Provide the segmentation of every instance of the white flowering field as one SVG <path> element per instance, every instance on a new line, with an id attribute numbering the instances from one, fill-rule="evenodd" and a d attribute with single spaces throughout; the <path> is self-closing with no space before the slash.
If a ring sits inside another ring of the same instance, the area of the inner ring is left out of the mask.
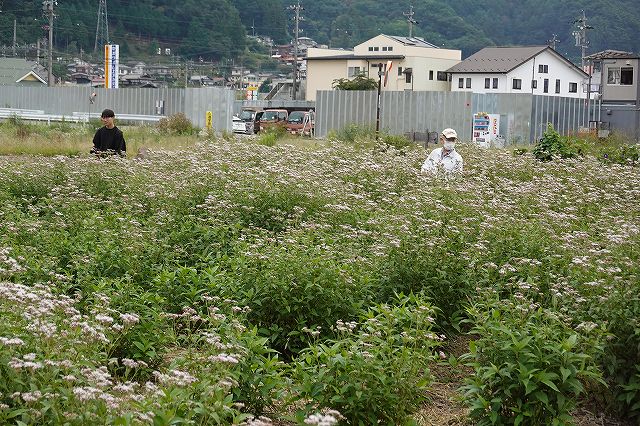
<path id="1" fill-rule="evenodd" d="M 529 155 L 459 146 L 466 163 L 463 175 L 455 179 L 419 175 L 425 150 L 355 149 L 337 141 L 317 150 L 220 140 L 203 143 L 186 152 L 148 151 L 143 159 L 0 157 L 0 424 L 84 425 L 273 424 L 417 424 L 412 418 L 430 404 L 429 392 L 442 369 L 467 372 L 451 405 L 462 405 L 470 424 L 568 425 L 579 407 L 596 407 L 620 418 L 638 419 L 640 408 L 640 168 L 604 163 L 590 157 L 541 163 Z M 453 356 L 450 339 L 468 339 L 467 354 Z"/>

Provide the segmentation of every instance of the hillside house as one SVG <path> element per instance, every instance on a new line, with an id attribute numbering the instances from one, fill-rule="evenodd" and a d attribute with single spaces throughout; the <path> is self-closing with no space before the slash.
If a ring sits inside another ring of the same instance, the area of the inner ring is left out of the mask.
<path id="1" fill-rule="evenodd" d="M 350 79 L 361 73 L 378 80 L 379 63 L 390 67 L 383 90 L 390 91 L 417 90 L 449 91 L 446 71 L 461 60 L 461 51 L 441 48 L 417 37 L 409 37 L 393 36 L 381 34 L 354 47 L 353 51 L 334 49 L 308 48 L 306 57 L 307 83 L 306 100 L 315 100 L 317 90 L 332 90 L 334 80 L 345 78 Z"/>
<path id="2" fill-rule="evenodd" d="M 586 98 L 586 90 L 588 75 L 578 67 L 549 46 L 529 46 L 525 47 L 490 47 L 484 48 L 447 70 L 451 77 L 450 91 L 466 91 L 476 93 L 528 93 L 536 95 L 542 95 L 578 98 Z"/>
<path id="3" fill-rule="evenodd" d="M 13 86 L 47 86 L 47 70 L 36 62 L 27 60 L 20 58 L 0 58 L 0 85 Z"/>

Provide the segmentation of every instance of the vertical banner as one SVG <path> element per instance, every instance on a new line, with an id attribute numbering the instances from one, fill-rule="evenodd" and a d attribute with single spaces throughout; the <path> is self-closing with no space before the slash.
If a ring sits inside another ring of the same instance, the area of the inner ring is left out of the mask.
<path id="1" fill-rule="evenodd" d="M 105 59 L 105 88 L 119 88 L 119 45 L 113 44 L 109 45 L 105 45 L 104 49 Z"/>

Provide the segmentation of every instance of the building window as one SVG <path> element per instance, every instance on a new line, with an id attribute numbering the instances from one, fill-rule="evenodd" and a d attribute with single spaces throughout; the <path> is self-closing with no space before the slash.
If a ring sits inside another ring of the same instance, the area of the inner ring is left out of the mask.
<path id="1" fill-rule="evenodd" d="M 539 67 L 539 73 L 548 73 L 548 65 L 544 65 L 540 64 Z"/>
<path id="2" fill-rule="evenodd" d="M 493 89 L 498 89 L 498 78 L 493 78 L 492 85 Z"/>
<path id="3" fill-rule="evenodd" d="M 466 78 L 466 88 L 471 88 L 471 78 Z"/>
<path id="4" fill-rule="evenodd" d="M 631 67 L 623 67 L 621 68 L 620 79 L 620 84 L 623 85 L 633 85 L 633 68 Z"/>
<path id="5" fill-rule="evenodd" d="M 514 90 L 521 90 L 522 88 L 522 80 L 520 79 L 515 79 L 514 77 L 513 82 L 513 86 L 512 86 Z"/>
<path id="6" fill-rule="evenodd" d="M 402 67 L 398 67 L 398 76 L 402 76 L 403 72 L 403 68 Z"/>
<path id="7" fill-rule="evenodd" d="M 485 78 L 485 89 L 489 89 L 490 87 L 490 78 Z"/>
<path id="8" fill-rule="evenodd" d="M 615 67 L 617 68 L 608 68 L 607 73 L 607 84 L 620 84 L 620 68 Z"/>
<path id="9" fill-rule="evenodd" d="M 375 49 L 371 46 L 369 46 L 368 49 L 368 51 L 372 51 Z"/>
<path id="10" fill-rule="evenodd" d="M 531 88 L 533 89 L 537 89 L 537 80 L 532 80 L 531 83 Z"/>
<path id="11" fill-rule="evenodd" d="M 389 51 L 393 51 L 393 46 L 390 46 L 386 49 Z"/>
<path id="12" fill-rule="evenodd" d="M 464 88 L 464 78 L 459 78 L 458 87 L 460 88 Z"/>
<path id="13" fill-rule="evenodd" d="M 544 79 L 543 91 L 544 93 L 548 93 L 549 91 L 549 79 Z"/>
<path id="14" fill-rule="evenodd" d="M 382 51 L 387 51 L 387 47 L 385 46 L 383 46 L 382 49 Z"/>
<path id="15" fill-rule="evenodd" d="M 447 79 L 447 75 L 446 72 L 441 71 L 437 71 L 437 80 L 440 81 L 451 81 Z"/>
<path id="16" fill-rule="evenodd" d="M 411 72 L 407 72 L 405 73 L 406 83 L 411 83 L 412 79 L 412 74 Z"/>
<path id="17" fill-rule="evenodd" d="M 361 68 L 359 67 L 348 67 L 348 76 L 349 78 L 354 77 L 359 74 L 360 74 L 361 70 Z"/>
<path id="18" fill-rule="evenodd" d="M 569 93 L 577 93 L 577 83 L 573 82 L 570 82 L 569 85 Z"/>
<path id="19" fill-rule="evenodd" d="M 555 84 L 555 93 L 558 94 L 560 93 L 561 81 L 558 79 L 556 79 Z"/>
<path id="20" fill-rule="evenodd" d="M 379 51 L 379 47 L 377 45 L 375 48 L 374 46 L 374 51 Z"/>
<path id="21" fill-rule="evenodd" d="M 433 80 L 434 75 L 433 70 L 430 70 L 429 73 L 429 80 Z"/>

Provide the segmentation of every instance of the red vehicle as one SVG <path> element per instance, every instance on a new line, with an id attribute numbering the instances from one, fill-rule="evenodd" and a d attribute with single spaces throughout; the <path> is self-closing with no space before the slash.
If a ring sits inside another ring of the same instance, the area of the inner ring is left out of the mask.
<path id="1" fill-rule="evenodd" d="M 289 114 L 287 121 L 286 128 L 289 133 L 302 135 L 313 136 L 314 131 L 315 119 L 315 113 L 312 109 L 308 111 L 294 111 Z"/>
<path id="2" fill-rule="evenodd" d="M 260 131 L 264 130 L 270 127 L 277 126 L 285 127 L 287 118 L 289 114 L 288 110 L 284 109 L 267 109 L 263 111 L 263 112 L 257 123 Z"/>

